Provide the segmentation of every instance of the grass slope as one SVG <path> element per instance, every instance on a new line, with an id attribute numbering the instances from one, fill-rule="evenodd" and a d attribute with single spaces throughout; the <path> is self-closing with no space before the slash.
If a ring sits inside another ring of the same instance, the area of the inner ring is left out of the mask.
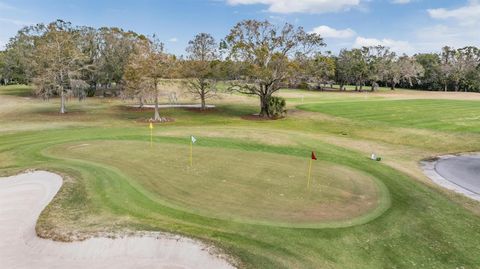
<path id="1" fill-rule="evenodd" d="M 418 173 L 417 160 L 444 151 L 478 150 L 480 137 L 474 130 L 464 129 L 460 132 L 428 129 L 423 126 L 405 126 L 389 120 L 367 122 L 350 117 L 333 117 L 331 113 L 293 111 L 288 119 L 271 122 L 255 122 L 243 120 L 239 117 L 256 111 L 255 100 L 230 95 L 217 102 L 219 109 L 205 114 L 186 110 L 163 110 L 165 116 L 175 118 L 175 122 L 155 127 L 154 147 L 165 147 L 166 152 L 185 149 L 185 141 L 192 133 L 200 138 L 199 158 L 210 158 L 209 152 L 219 152 L 219 157 L 237 153 L 246 158 L 270 157 L 288 166 L 278 171 L 282 178 L 291 172 L 288 165 L 303 165 L 301 159 L 308 155 L 310 150 L 317 150 L 320 164 L 331 163 L 378 181 L 383 193 L 378 209 L 365 219 L 348 225 L 301 228 L 244 222 L 230 219 L 231 209 L 241 206 L 243 197 L 222 197 L 232 203 L 220 206 L 207 200 L 214 190 L 204 189 L 205 195 L 196 195 L 189 171 L 181 171 L 181 188 L 168 192 L 150 175 L 162 169 L 144 161 L 150 159 L 148 151 L 149 133 L 142 120 L 152 115 L 150 111 L 133 111 L 122 109 L 118 100 L 92 99 L 83 104 L 69 103 L 69 107 L 86 113 L 73 113 L 63 117 L 56 115 L 58 100 L 45 103 L 16 96 L 1 95 L 5 88 L 0 89 L 0 174 L 10 174 L 29 168 L 49 169 L 66 175 L 66 183 L 57 197 L 42 215 L 37 228 L 42 236 L 62 238 L 102 231 L 133 230 L 162 230 L 199 238 L 217 245 L 239 260 L 244 268 L 477 268 L 480 263 L 480 228 L 479 205 L 463 198 L 452 195 L 423 182 L 424 178 Z M 366 103 L 363 95 L 324 93 L 309 93 L 303 98 L 321 106 L 329 104 L 341 107 L 346 102 L 360 106 Z M 252 211 L 261 210 L 263 216 L 270 215 L 270 221 L 281 221 L 260 204 L 247 204 L 257 210 L 242 209 L 244 217 L 259 219 Z M 385 163 L 371 162 L 367 157 L 373 148 L 385 154 Z M 343 182 L 335 167 L 320 182 Z M 263 195 L 256 189 L 266 185 L 264 178 L 252 183 L 252 193 Z M 206 170 L 198 172 L 215 178 L 224 173 Z M 400 111 L 408 104 L 393 101 L 393 106 Z M 257 176 L 262 174 L 262 169 L 245 170 L 237 168 Z M 249 186 L 248 174 L 242 178 L 242 187 Z M 290 99 L 300 100 L 298 96 L 287 90 Z M 280 209 L 288 211 L 291 203 L 285 203 Z M 92 148 L 74 146 L 92 144 Z M 267 185 L 277 191 L 284 188 Z M 425 116 L 419 113 L 413 115 L 419 118 Z M 159 157 L 158 161 L 172 162 Z M 205 213 L 213 208 L 212 214 Z"/>

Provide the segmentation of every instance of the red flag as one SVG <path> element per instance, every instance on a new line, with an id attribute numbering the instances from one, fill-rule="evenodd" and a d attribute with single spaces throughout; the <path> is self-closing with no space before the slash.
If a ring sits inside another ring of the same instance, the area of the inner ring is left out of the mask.
<path id="1" fill-rule="evenodd" d="M 317 158 L 315 154 L 316 153 L 312 151 L 311 158 L 313 160 L 317 160 Z"/>

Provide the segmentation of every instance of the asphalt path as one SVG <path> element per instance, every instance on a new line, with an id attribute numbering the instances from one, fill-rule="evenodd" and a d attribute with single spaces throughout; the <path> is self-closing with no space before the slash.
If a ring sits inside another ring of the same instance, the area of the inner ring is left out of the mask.
<path id="1" fill-rule="evenodd" d="M 480 195 L 480 155 L 466 155 L 462 156 L 457 156 L 449 158 L 444 159 L 440 159 L 435 165 L 435 171 L 444 178 L 454 184 L 469 191 Z"/>

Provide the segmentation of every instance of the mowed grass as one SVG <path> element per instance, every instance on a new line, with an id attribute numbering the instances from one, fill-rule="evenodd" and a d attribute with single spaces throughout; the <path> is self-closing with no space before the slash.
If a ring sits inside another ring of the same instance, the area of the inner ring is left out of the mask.
<path id="1" fill-rule="evenodd" d="M 379 207 L 378 203 L 387 199 L 378 197 L 388 195 L 382 192 L 384 187 L 377 186 L 375 180 L 359 171 L 333 163 L 320 161 L 313 166 L 310 187 L 306 176 L 308 161 L 304 158 L 287 155 L 219 148 L 204 147 L 201 140 L 194 147 L 194 166 L 189 165 L 190 150 L 188 146 L 162 143 L 156 143 L 151 147 L 148 142 L 122 141 L 89 141 L 71 144 L 63 144 L 47 151 L 57 158 L 88 160 L 98 165 L 102 163 L 120 170 L 141 185 L 142 190 L 149 193 L 164 204 L 183 210 L 207 216 L 253 223 L 260 223 L 272 225 L 314 227 L 327 224 L 342 225 L 341 221 L 350 221 L 370 212 Z"/>
<path id="2" fill-rule="evenodd" d="M 418 160 L 441 151 L 479 150 L 479 136 L 468 128 L 460 132 L 439 130 L 379 121 L 366 122 L 345 116 L 341 118 L 328 113 L 294 111 L 285 120 L 256 122 L 244 120 L 240 116 L 255 112 L 257 100 L 248 98 L 233 101 L 228 97 L 218 102 L 218 109 L 207 113 L 185 110 L 163 110 L 163 115 L 175 118 L 175 122 L 155 126 L 152 151 L 146 120 L 153 111 L 134 111 L 122 108 L 122 102 L 108 99 L 90 99 L 85 103 L 69 102 L 70 107 L 86 113 L 73 113 L 64 117 L 54 114 L 58 107 L 58 99 L 47 103 L 14 96 L 3 97 L 0 89 L 0 100 L 10 108 L 22 104 L 16 111 L 0 109 L 0 174 L 11 174 L 31 168 L 52 170 L 65 176 L 64 186 L 51 205 L 42 214 L 36 230 L 43 236 L 66 240 L 74 236 L 82 237 L 99 232 L 142 230 L 167 231 L 197 238 L 216 245 L 236 259 L 241 268 L 477 268 L 480 263 L 480 228 L 479 205 L 449 194 L 423 182 L 424 178 L 414 172 Z M 304 101 L 318 104 L 368 103 L 363 95 L 350 94 L 310 93 Z M 311 194 L 305 188 L 305 174 L 311 149 L 317 151 L 319 159 L 315 166 Z M 334 212 L 345 210 L 350 203 L 365 211 L 350 215 L 350 219 L 332 221 Z M 188 168 L 189 135 L 196 135 L 199 141 L 195 148 L 194 170 Z M 367 158 L 371 148 L 382 148 L 388 156 L 384 162 L 373 162 Z M 378 192 L 375 209 L 369 209 L 359 196 Z M 318 226 L 300 227 L 307 222 L 310 226 L 313 217 Z M 403 103 L 393 103 L 401 111 Z M 309 211 L 309 205 L 315 204 L 314 211 Z M 293 212 L 296 207 L 305 214 Z"/>
<path id="3" fill-rule="evenodd" d="M 343 102 L 316 104 L 309 104 L 301 105 L 300 108 L 311 111 L 320 112 L 361 122 L 370 122 L 407 127 L 423 128 L 446 131 L 480 132 L 480 101 L 450 100 L 386 100 L 376 101 L 356 102 Z"/>

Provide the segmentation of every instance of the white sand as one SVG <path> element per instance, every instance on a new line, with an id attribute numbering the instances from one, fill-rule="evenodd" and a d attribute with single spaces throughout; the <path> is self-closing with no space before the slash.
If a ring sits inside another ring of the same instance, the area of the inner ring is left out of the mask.
<path id="1" fill-rule="evenodd" d="M 208 247 L 201 243 L 187 238 L 165 235 L 161 236 L 127 237 L 118 239 L 100 238 L 94 238 L 79 242 L 65 243 L 38 238 L 35 232 L 36 222 L 41 212 L 57 193 L 62 184 L 62 178 L 58 175 L 48 172 L 36 171 L 6 178 L 0 178 L 0 268 L 172 268 L 235 268 L 226 261 L 208 252 Z"/>

